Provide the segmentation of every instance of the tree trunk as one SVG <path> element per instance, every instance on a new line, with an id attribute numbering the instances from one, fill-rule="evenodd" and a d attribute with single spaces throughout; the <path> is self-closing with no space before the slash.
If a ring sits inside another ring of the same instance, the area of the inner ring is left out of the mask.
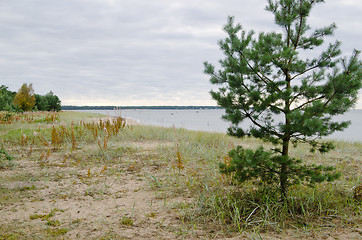
<path id="1" fill-rule="evenodd" d="M 285 107 L 284 111 L 285 117 L 285 131 L 282 141 L 283 139 L 282 156 L 282 162 L 280 172 L 280 180 L 281 194 L 283 198 L 283 200 L 286 200 L 287 196 L 288 180 L 288 164 L 283 160 L 288 157 L 289 153 L 290 131 L 290 125 L 291 123 L 288 115 L 290 112 L 290 104 L 289 95 L 285 100 Z M 291 77 L 289 73 L 288 69 L 284 69 L 285 78 L 286 84 L 286 89 L 288 92 L 291 88 Z"/>
<path id="2" fill-rule="evenodd" d="M 287 163 L 283 162 L 282 161 L 280 173 L 280 178 L 281 194 L 284 201 L 287 197 L 287 190 L 288 186 L 287 181 L 288 181 L 287 170 Z M 288 157 L 289 151 L 289 138 L 287 138 L 283 140 L 282 158 L 287 157 Z"/>

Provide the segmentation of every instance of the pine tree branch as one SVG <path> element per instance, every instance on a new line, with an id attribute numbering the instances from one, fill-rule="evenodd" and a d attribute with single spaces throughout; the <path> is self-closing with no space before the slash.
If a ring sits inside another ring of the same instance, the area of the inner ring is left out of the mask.
<path id="1" fill-rule="evenodd" d="M 293 76 L 291 79 L 292 80 L 316 68 L 319 68 L 321 63 L 325 61 L 330 60 L 332 59 L 332 55 L 331 53 L 334 53 L 338 47 L 338 45 L 335 45 L 333 48 L 330 54 L 327 55 L 329 56 L 323 57 L 323 56 L 319 59 L 317 64 L 309 68 L 304 71 Z"/>
<path id="2" fill-rule="evenodd" d="M 222 78 L 218 75 L 214 73 L 210 74 L 217 79 L 219 80 L 220 84 L 223 82 L 224 82 Z M 250 94 L 251 91 L 246 84 L 242 81 L 241 80 L 241 84 Z"/>
<path id="3" fill-rule="evenodd" d="M 250 94 L 251 91 L 246 84 L 242 81 L 241 80 L 241 84 Z M 236 59 L 232 56 L 230 56 L 231 58 L 237 62 L 238 62 L 237 59 Z"/>
<path id="4" fill-rule="evenodd" d="M 299 92 L 291 101 L 291 104 L 299 97 L 303 95 L 303 91 Z M 316 80 L 317 82 L 317 78 L 313 78 L 313 80 L 307 85 L 312 86 L 315 82 Z"/>
<path id="5" fill-rule="evenodd" d="M 297 38 L 294 44 L 294 49 L 295 51 L 297 47 L 300 40 L 302 28 L 304 17 L 302 15 L 302 2 L 304 1 L 300 0 L 300 14 L 299 12 L 300 17 L 299 26 Z"/>
<path id="6" fill-rule="evenodd" d="M 299 14 L 300 18 L 299 21 L 299 25 L 297 37 L 294 43 L 292 40 L 294 47 L 294 52 L 297 49 L 298 45 L 298 44 L 300 40 L 302 29 L 303 21 L 304 19 L 302 15 L 302 2 L 304 1 L 300 0 L 300 7 L 299 11 L 300 10 Z M 288 62 L 286 66 L 288 66 L 291 62 L 294 59 L 291 57 Z M 288 42 L 288 48 L 289 46 L 289 40 Z M 288 34 L 289 36 L 289 33 Z"/>
<path id="7" fill-rule="evenodd" d="M 308 143 L 308 144 L 313 141 L 315 141 L 319 139 L 319 136 L 315 136 L 315 137 L 310 136 L 309 138 L 302 133 L 298 132 L 294 132 L 296 133 L 291 134 L 291 137 L 297 141 L 301 143 Z M 301 136 L 303 137 L 300 137 Z"/>
<path id="8" fill-rule="evenodd" d="M 302 75 L 303 75 L 308 72 L 314 69 L 319 67 L 320 60 L 317 65 L 314 66 L 309 68 L 302 72 L 293 76 L 291 79 L 292 80 Z"/>
<path id="9" fill-rule="evenodd" d="M 259 73 L 259 71 L 255 70 L 248 61 L 244 54 L 242 53 L 244 52 L 239 51 L 239 53 L 246 62 L 248 66 L 262 81 L 266 84 L 270 83 L 275 84 L 274 82 L 262 73 Z M 282 92 L 277 86 L 276 89 L 278 92 Z"/>
<path id="10" fill-rule="evenodd" d="M 325 98 L 325 95 L 323 95 L 316 98 L 312 98 L 314 99 L 309 100 L 301 105 L 291 110 L 292 111 L 298 110 L 303 108 L 305 106 L 318 100 Z"/>
<path id="11" fill-rule="evenodd" d="M 274 108 L 280 111 L 280 112 L 284 112 L 284 109 L 281 108 L 274 105 L 270 104 L 270 107 L 273 108 Z"/>
<path id="12" fill-rule="evenodd" d="M 327 35 L 326 33 L 322 32 L 318 34 L 315 34 L 314 32 L 314 34 L 310 36 L 308 42 L 303 42 L 303 43 L 296 48 L 301 49 L 305 49 L 305 47 L 309 41 L 310 43 L 311 41 L 309 40 L 313 38 L 318 39 L 322 37 Z"/>
<path id="13" fill-rule="evenodd" d="M 325 108 L 334 97 L 336 93 L 335 88 L 334 91 L 331 97 L 325 102 L 324 106 Z"/>
<path id="14" fill-rule="evenodd" d="M 263 126 L 255 120 L 256 119 L 251 116 L 251 113 L 247 112 L 245 108 L 244 110 L 243 108 L 245 116 L 254 124 L 260 128 L 260 129 L 264 129 L 266 127 L 264 126 Z M 270 127 L 268 131 L 271 135 L 272 134 L 280 138 L 282 137 L 282 134 L 278 133 L 277 131 L 271 130 L 270 131 Z M 260 117 L 260 114 L 259 115 Z"/>

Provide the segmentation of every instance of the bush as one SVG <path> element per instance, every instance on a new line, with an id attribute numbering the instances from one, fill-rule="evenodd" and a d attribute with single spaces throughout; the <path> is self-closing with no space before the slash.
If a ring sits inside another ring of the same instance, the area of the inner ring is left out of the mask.
<path id="1" fill-rule="evenodd" d="M 230 151 L 228 155 L 231 161 L 220 164 L 220 171 L 225 174 L 232 175 L 234 181 L 240 183 L 251 180 L 256 180 L 261 185 L 272 185 L 276 186 L 281 182 L 281 178 L 285 178 L 287 183 L 286 188 L 290 186 L 302 183 L 312 186 L 316 183 L 327 181 L 332 181 L 340 177 L 340 173 L 335 173 L 335 168 L 331 166 L 315 165 L 303 165 L 302 160 L 285 156 L 278 155 L 271 151 L 265 151 L 263 147 L 260 147 L 254 151 L 250 149 L 245 149 L 239 145 L 237 148 Z"/>

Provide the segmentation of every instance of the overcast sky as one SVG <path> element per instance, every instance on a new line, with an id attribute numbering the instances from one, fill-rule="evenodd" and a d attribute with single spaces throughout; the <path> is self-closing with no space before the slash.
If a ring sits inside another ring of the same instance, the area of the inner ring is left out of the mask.
<path id="1" fill-rule="evenodd" d="M 223 56 L 217 44 L 218 40 L 225 37 L 223 30 L 228 15 L 235 16 L 237 22 L 241 23 L 246 30 L 271 31 L 276 29 L 273 23 L 273 16 L 265 10 L 266 0 L 85 0 L 0 0 L 0 85 L 7 85 L 11 91 L 17 91 L 23 83 L 32 83 L 36 93 L 45 94 L 51 90 L 61 99 L 63 105 L 217 105 L 208 94 L 212 86 L 207 75 L 203 74 L 203 61 L 215 63 Z M 335 21 L 338 27 L 333 38 L 341 41 L 343 53 L 348 56 L 354 48 L 362 50 L 362 0 L 326 0 L 326 3 L 318 5 L 311 14 L 310 25 L 317 27 L 324 27 Z M 362 109 L 362 98 L 356 106 Z"/>

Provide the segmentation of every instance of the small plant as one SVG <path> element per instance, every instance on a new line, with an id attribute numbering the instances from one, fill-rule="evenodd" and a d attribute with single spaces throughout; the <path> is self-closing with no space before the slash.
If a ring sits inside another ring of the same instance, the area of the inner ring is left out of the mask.
<path id="1" fill-rule="evenodd" d="M 52 237 L 58 237 L 66 234 L 69 230 L 66 228 L 49 228 L 48 230 L 47 228 L 47 233 Z"/>
<path id="2" fill-rule="evenodd" d="M 110 137 L 106 129 L 105 128 L 105 132 L 102 140 L 99 136 L 97 140 L 98 145 L 101 150 L 106 150 L 108 148 L 108 144 L 109 138 Z"/>
<path id="3" fill-rule="evenodd" d="M 135 223 L 134 222 L 130 217 L 124 216 L 123 216 L 120 221 L 121 225 L 131 226 Z"/>
<path id="4" fill-rule="evenodd" d="M 38 133 L 36 133 L 37 138 L 43 146 L 48 147 L 49 147 L 50 144 L 49 143 L 42 134 Z"/>
<path id="5" fill-rule="evenodd" d="M 13 157 L 7 153 L 5 149 L 2 147 L 1 146 L 0 153 L 0 158 L 1 160 L 5 159 L 3 160 L 7 160 L 9 161 L 13 159 Z"/>
<path id="6" fill-rule="evenodd" d="M 43 165 L 48 162 L 50 155 L 51 150 L 49 149 L 48 148 L 47 152 L 42 152 L 39 158 L 39 161 L 41 165 Z"/>
<path id="7" fill-rule="evenodd" d="M 0 115 L 0 124 L 11 124 L 12 120 L 13 122 L 13 117 L 14 115 L 12 113 L 8 112 L 1 112 Z"/>
<path id="8" fill-rule="evenodd" d="M 158 180 L 158 178 L 149 174 L 148 173 L 148 177 L 151 179 L 148 181 L 148 183 L 153 189 L 158 189 L 162 187 L 162 183 Z"/>
<path id="9" fill-rule="evenodd" d="M 33 214 L 29 216 L 29 219 L 32 220 L 38 219 L 42 219 L 46 216 L 48 215 L 45 214 Z"/>
<path id="10" fill-rule="evenodd" d="M 56 113 L 49 113 L 45 118 L 46 122 L 48 123 L 52 123 L 58 120 L 59 120 L 59 115 Z"/>
<path id="11" fill-rule="evenodd" d="M 41 221 L 45 221 L 45 225 L 49 227 L 46 228 L 47 235 L 48 234 L 53 237 L 57 237 L 63 235 L 65 235 L 68 231 L 68 229 L 64 228 L 56 228 L 59 227 L 61 224 L 62 223 L 58 220 L 51 219 L 56 215 L 57 212 L 64 212 L 64 210 L 62 209 L 54 208 L 47 214 L 33 214 L 29 216 L 30 221 L 31 220 L 35 220 L 40 219 Z"/>
<path id="12" fill-rule="evenodd" d="M 108 168 L 107 165 L 105 165 L 100 172 L 100 174 L 103 174 L 107 169 Z"/>
<path id="13" fill-rule="evenodd" d="M 360 185 L 356 187 L 355 186 L 353 190 L 354 194 L 354 198 L 357 200 L 362 201 L 362 185 Z"/>
<path id="14" fill-rule="evenodd" d="M 231 165 L 231 160 L 232 160 L 229 155 L 230 154 L 226 154 L 223 158 L 223 163 L 220 163 L 219 165 L 221 169 L 224 168 L 229 168 Z M 232 179 L 232 174 L 230 174 L 227 172 L 221 171 L 222 175 L 220 180 L 222 181 L 220 182 L 227 183 L 231 183 Z"/>
<path id="15" fill-rule="evenodd" d="M 75 139 L 74 130 L 74 126 L 72 123 L 71 128 L 71 134 L 72 146 L 72 150 L 75 150 L 77 146 L 76 137 Z"/>
<path id="16" fill-rule="evenodd" d="M 62 225 L 60 224 L 62 223 L 58 220 L 47 220 L 46 223 L 47 226 L 51 226 L 54 227 Z"/>
<path id="17" fill-rule="evenodd" d="M 29 216 L 29 219 L 33 220 L 38 219 L 40 219 L 44 221 L 47 221 L 54 216 L 58 212 L 64 212 L 64 210 L 62 209 L 55 208 L 51 210 L 50 213 L 46 214 L 34 214 Z"/>
<path id="18" fill-rule="evenodd" d="M 57 132 L 59 131 L 55 128 L 55 126 L 52 127 L 51 136 L 51 142 L 54 147 L 55 150 L 62 142 L 61 135 L 62 137 L 61 132 Z"/>
<path id="19" fill-rule="evenodd" d="M 8 167 L 12 166 L 12 163 L 11 162 L 13 158 L 10 154 L 8 154 L 6 150 L 2 147 L 0 149 L 0 169 L 4 169 Z"/>
<path id="20" fill-rule="evenodd" d="M 28 137 L 24 134 L 22 134 L 21 137 L 21 141 L 20 145 L 23 146 L 27 146 L 28 142 Z"/>
<path id="21" fill-rule="evenodd" d="M 179 174 L 182 172 L 180 171 L 184 169 L 183 161 L 179 148 L 179 144 L 176 144 L 176 148 L 175 148 L 177 160 L 176 158 L 176 167 L 178 170 Z"/>

